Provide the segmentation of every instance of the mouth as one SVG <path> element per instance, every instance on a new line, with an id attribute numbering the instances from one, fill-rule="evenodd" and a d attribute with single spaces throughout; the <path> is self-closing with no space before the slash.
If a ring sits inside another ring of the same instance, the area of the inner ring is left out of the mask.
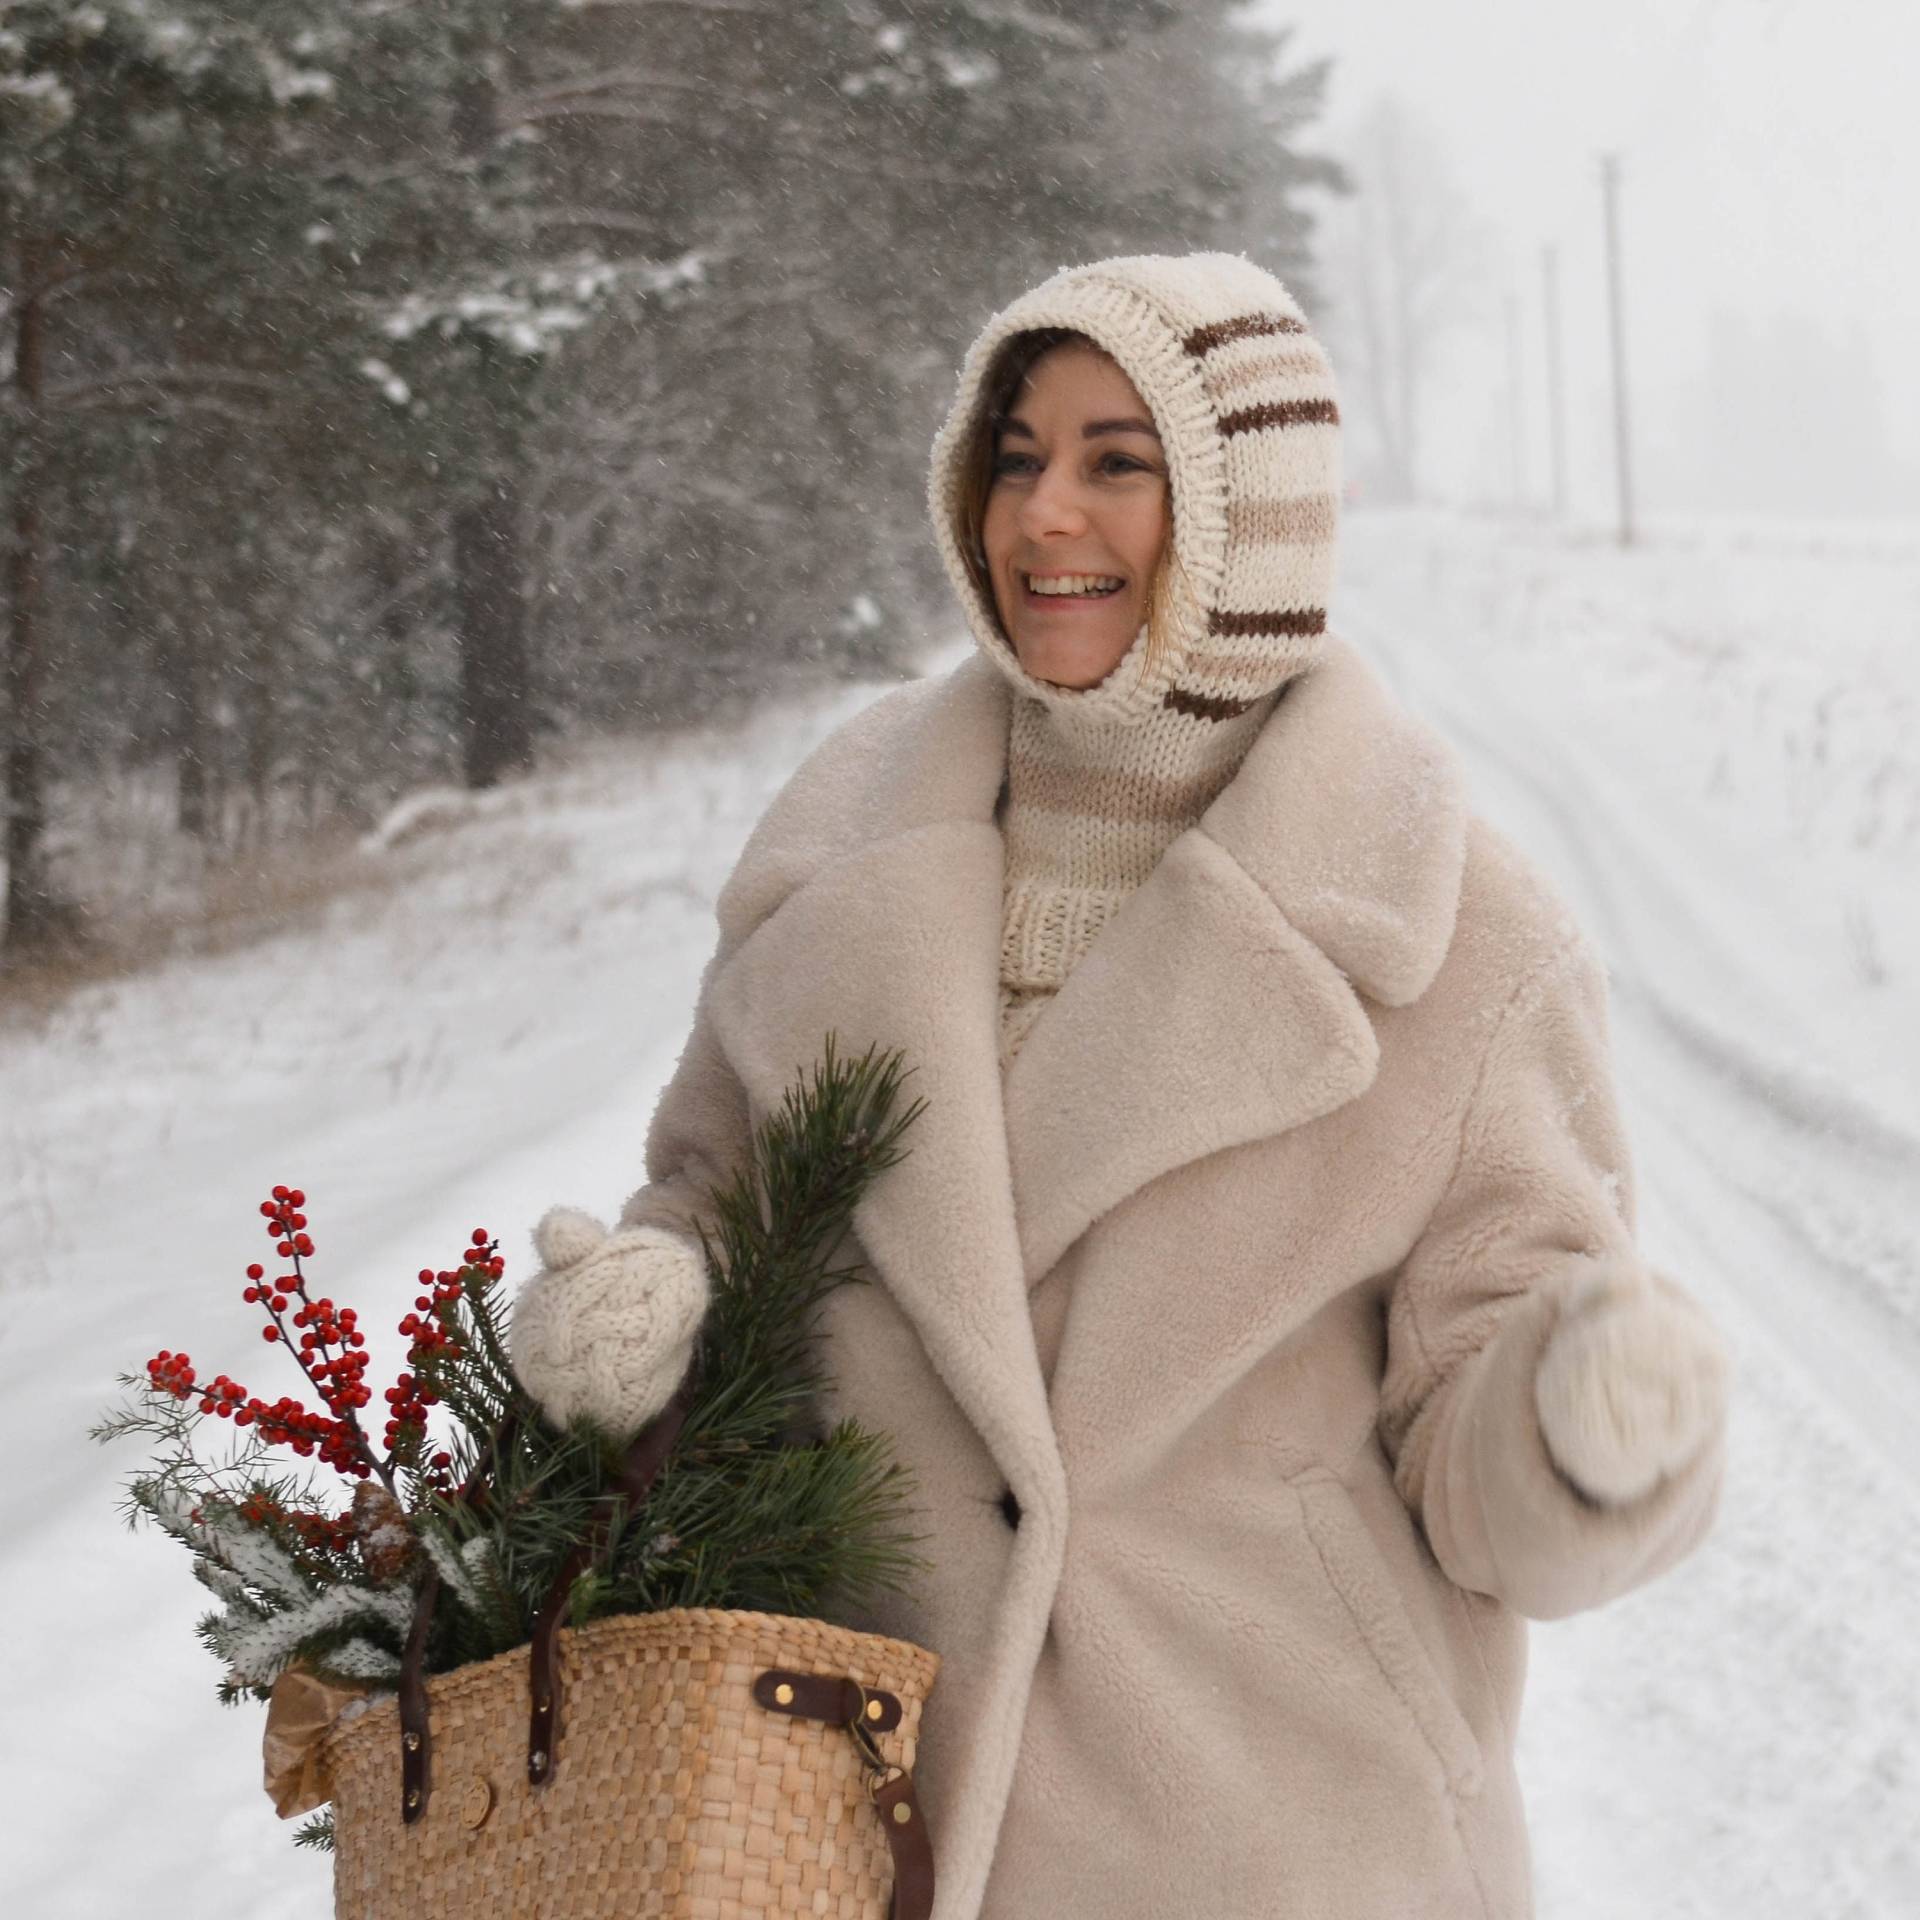
<path id="1" fill-rule="evenodd" d="M 1123 577 L 1102 574 L 1061 572 L 1037 574 L 1023 572 L 1018 575 L 1021 585 L 1021 602 L 1027 609 L 1048 612 L 1065 612 L 1111 600 L 1123 593 L 1126 583 Z"/>

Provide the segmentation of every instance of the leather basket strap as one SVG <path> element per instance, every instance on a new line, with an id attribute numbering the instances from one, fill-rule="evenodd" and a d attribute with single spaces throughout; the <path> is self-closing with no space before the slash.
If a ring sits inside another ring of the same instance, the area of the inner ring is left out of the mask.
<path id="1" fill-rule="evenodd" d="M 430 1731 L 427 1696 L 423 1677 L 426 1645 L 440 1587 L 439 1571 L 430 1567 L 417 1595 L 402 1663 L 397 1702 L 402 1742 L 401 1816 L 410 1825 L 424 1812 L 429 1786 Z M 484 1512 L 487 1501 L 487 1482 L 493 1463 L 517 1438 L 517 1417 L 510 1412 L 483 1448 L 457 1497 L 478 1512 Z"/>
<path id="2" fill-rule="evenodd" d="M 622 1529 L 631 1524 L 685 1424 L 700 1391 L 699 1366 L 691 1367 L 664 1408 L 630 1443 L 617 1486 L 602 1497 L 585 1538 L 568 1553 L 536 1619 L 530 1646 L 530 1706 L 527 1769 L 529 1783 L 541 1786 L 551 1775 L 555 1758 L 557 1687 L 555 1659 L 556 1635 L 576 1580 L 607 1546 L 615 1516 L 623 1514 Z"/>
<path id="3" fill-rule="evenodd" d="M 893 1890 L 887 1920 L 929 1920 L 935 1884 L 931 1840 L 910 1771 L 887 1762 L 871 1738 L 876 1731 L 890 1731 L 899 1725 L 903 1709 L 898 1697 L 883 1690 L 866 1688 L 848 1676 L 811 1674 L 777 1668 L 763 1670 L 754 1677 L 751 1690 L 757 1702 L 771 1711 L 827 1721 L 847 1728 L 869 1770 L 868 1793 L 886 1836 L 893 1865 Z"/>
<path id="4" fill-rule="evenodd" d="M 903 1710 L 897 1696 L 878 1689 L 865 1689 L 845 1675 L 823 1675 L 773 1668 L 756 1674 L 751 1690 L 756 1702 L 772 1711 L 847 1725 L 859 1720 L 871 1731 L 890 1731 L 899 1725 Z"/>
<path id="5" fill-rule="evenodd" d="M 888 1841 L 895 1876 L 886 1920 L 929 1920 L 933 1907 L 935 1880 L 931 1839 L 910 1772 L 902 1768 L 894 1779 L 876 1789 L 871 1796 Z"/>
<path id="6" fill-rule="evenodd" d="M 602 1498 L 586 1537 L 569 1551 L 536 1620 L 530 1653 L 529 1779 L 537 1786 L 551 1775 L 554 1750 L 554 1639 L 576 1579 L 603 1549 L 615 1514 L 624 1506 L 629 1523 L 650 1489 L 692 1409 L 699 1387 L 700 1368 L 692 1366 L 665 1408 L 630 1442 L 617 1485 Z M 402 1746 L 401 1817 L 409 1825 L 424 1813 L 430 1787 L 430 1730 L 423 1661 L 441 1582 L 430 1567 L 417 1596 L 399 1681 L 398 1702 Z M 511 1413 L 479 1456 L 458 1497 L 484 1513 L 493 1465 L 517 1440 L 517 1419 Z"/>
<path id="7" fill-rule="evenodd" d="M 429 1727 L 428 1703 L 422 1674 L 425 1644 L 441 1580 L 436 1569 L 429 1568 L 417 1596 L 403 1658 L 398 1690 L 398 1710 L 402 1742 L 402 1820 L 411 1824 L 424 1810 L 428 1781 Z"/>

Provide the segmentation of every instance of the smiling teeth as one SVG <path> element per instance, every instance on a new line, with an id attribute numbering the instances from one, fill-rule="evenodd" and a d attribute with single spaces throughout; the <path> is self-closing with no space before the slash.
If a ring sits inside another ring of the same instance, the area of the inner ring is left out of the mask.
<path id="1" fill-rule="evenodd" d="M 1041 578 L 1030 575 L 1026 577 L 1029 586 L 1035 593 L 1060 595 L 1094 593 L 1117 588 L 1124 584 L 1120 578 L 1109 576 L 1079 575 L 1063 575 Z"/>

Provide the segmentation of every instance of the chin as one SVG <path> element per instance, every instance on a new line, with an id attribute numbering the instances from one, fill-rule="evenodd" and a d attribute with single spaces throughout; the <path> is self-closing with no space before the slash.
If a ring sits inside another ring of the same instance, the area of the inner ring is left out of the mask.
<path id="1" fill-rule="evenodd" d="M 1014 641 L 1014 651 L 1022 667 L 1034 677 L 1065 688 L 1078 689 L 1097 685 L 1112 673 L 1124 657 L 1131 638 L 1115 641 L 1099 648 L 1089 647 L 1071 650 L 1041 642 Z"/>
<path id="2" fill-rule="evenodd" d="M 1109 667 L 1099 673 L 1091 675 L 1084 673 L 1070 677 L 1063 672 L 1039 674 L 1035 677 L 1045 679 L 1049 684 L 1070 690 L 1083 690 L 1098 684 L 1110 674 L 1113 668 Z"/>

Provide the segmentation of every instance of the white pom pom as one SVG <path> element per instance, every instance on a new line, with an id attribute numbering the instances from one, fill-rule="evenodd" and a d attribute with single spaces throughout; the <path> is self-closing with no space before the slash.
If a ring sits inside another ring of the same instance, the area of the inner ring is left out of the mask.
<path id="1" fill-rule="evenodd" d="M 1687 1463 L 1725 1418 L 1728 1368 L 1717 1334 L 1695 1303 L 1673 1287 L 1590 1280 L 1565 1303 L 1536 1375 L 1536 1404 L 1544 1439 L 1561 1470 L 1604 1504 L 1628 1505 Z"/>
<path id="2" fill-rule="evenodd" d="M 551 1271 L 571 1266 L 591 1255 L 607 1237 L 607 1230 L 598 1219 L 583 1210 L 566 1206 L 556 1206 L 548 1211 L 535 1228 L 533 1236 L 536 1251 L 543 1265 Z"/>

